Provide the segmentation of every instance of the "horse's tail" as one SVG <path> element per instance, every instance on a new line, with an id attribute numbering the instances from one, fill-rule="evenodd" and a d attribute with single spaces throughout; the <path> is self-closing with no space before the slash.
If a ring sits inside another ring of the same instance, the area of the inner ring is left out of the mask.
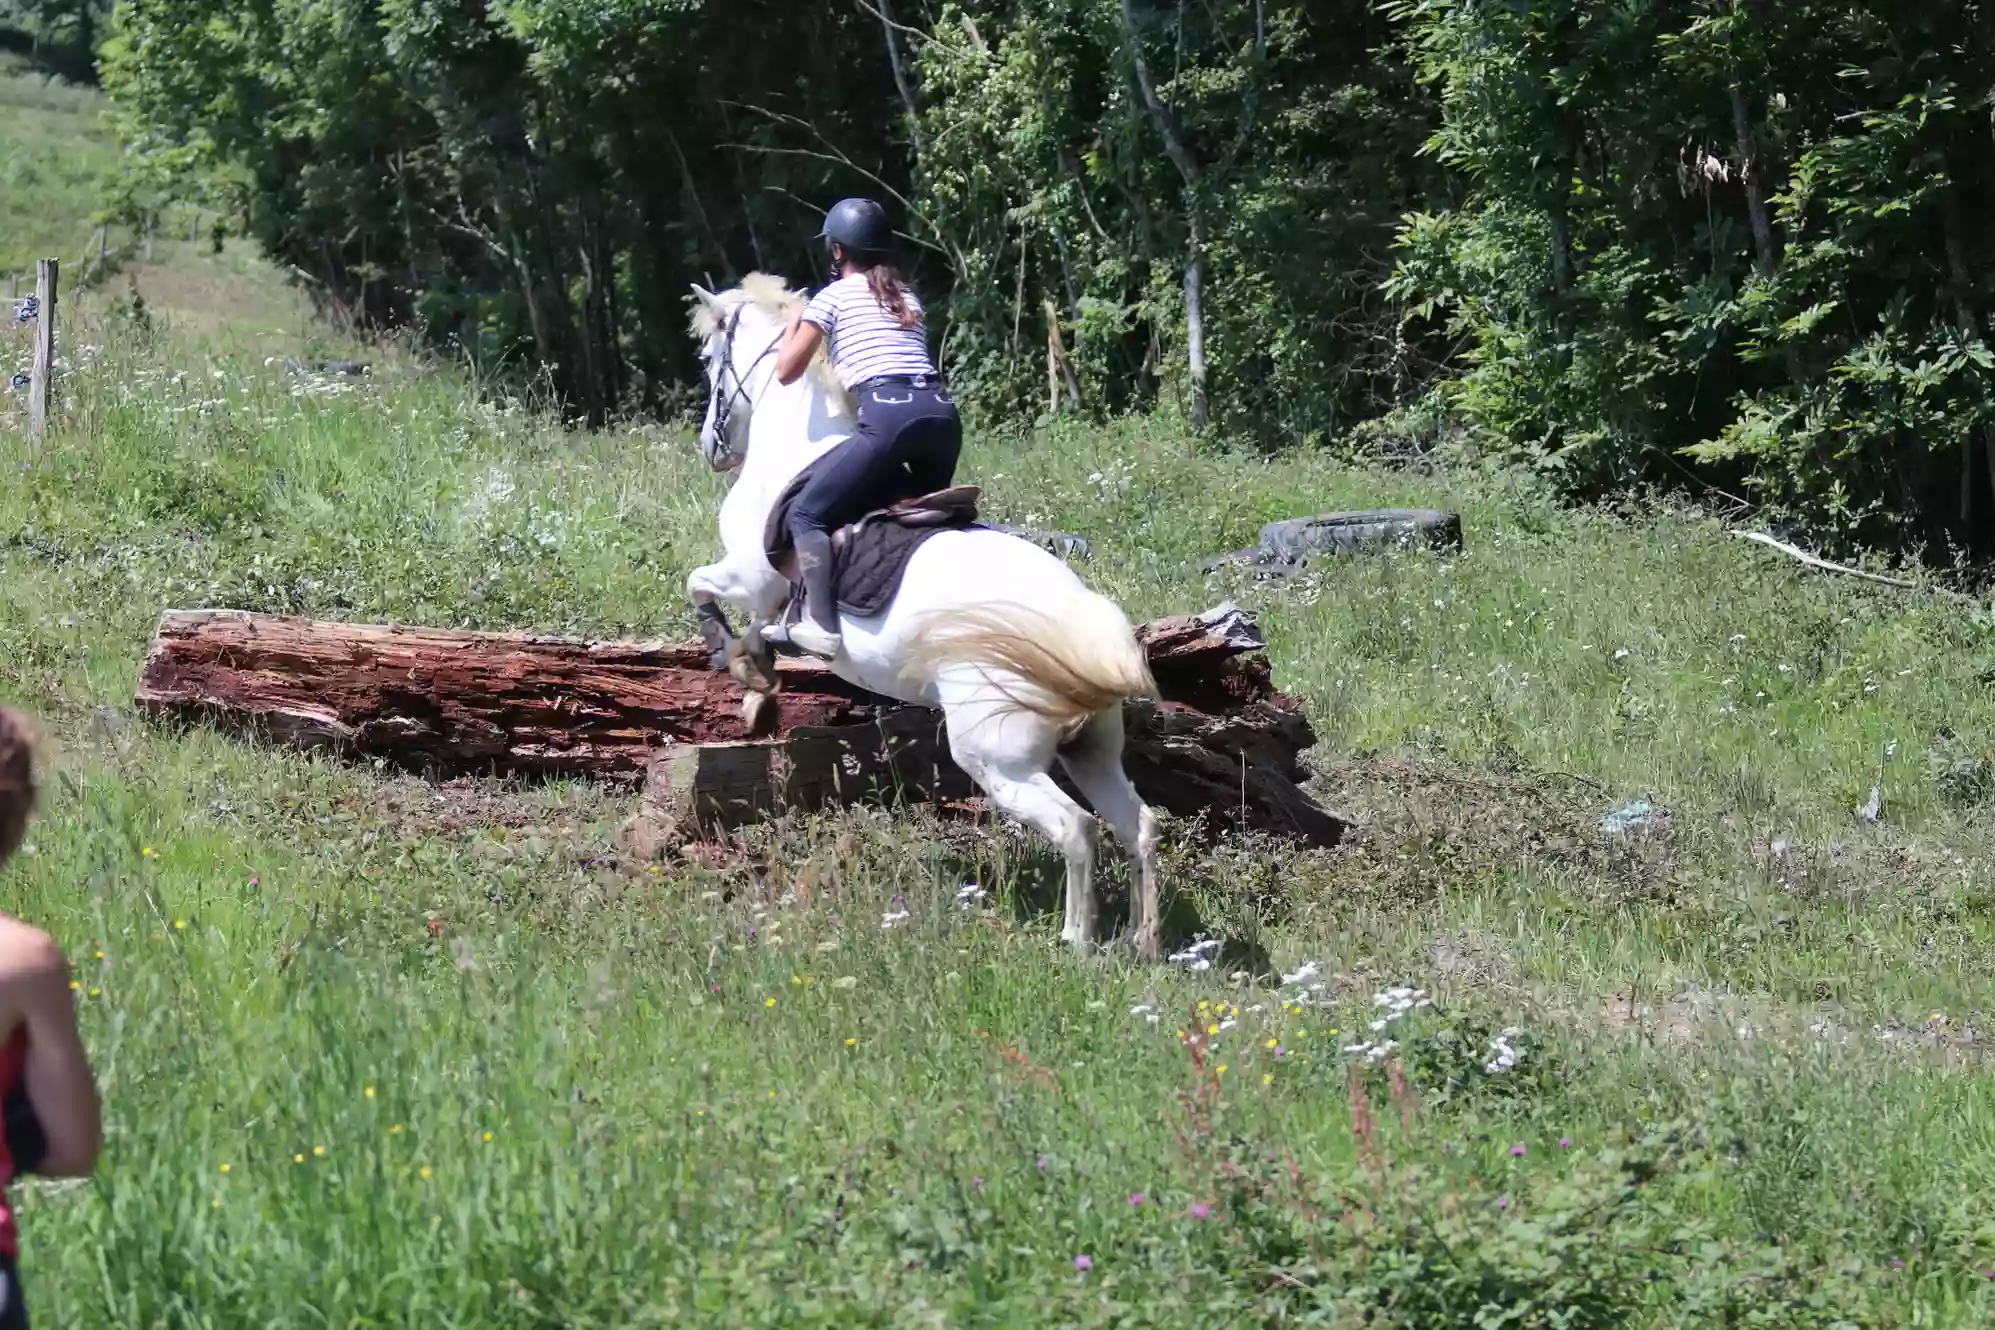
<path id="1" fill-rule="evenodd" d="M 1066 729 L 1074 729 L 1128 697 L 1155 695 L 1155 683 L 1144 651 L 1126 614 L 1112 601 L 1081 586 L 1062 603 L 1047 610 L 1004 601 L 933 611 L 919 621 L 912 635 L 916 643 L 904 670 L 934 677 L 949 667 L 975 666 L 1020 710 L 1037 714 Z"/>

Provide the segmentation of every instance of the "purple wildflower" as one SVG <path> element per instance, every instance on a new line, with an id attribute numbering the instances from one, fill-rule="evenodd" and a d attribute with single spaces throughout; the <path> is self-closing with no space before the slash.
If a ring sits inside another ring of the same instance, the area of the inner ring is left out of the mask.
<path id="1" fill-rule="evenodd" d="M 1561 1149 L 1570 1148 L 1571 1142 L 1569 1138 L 1565 1137 L 1561 1137 L 1558 1144 Z"/>
<path id="2" fill-rule="evenodd" d="M 1074 1264 L 1076 1271 L 1085 1273 L 1091 1270 L 1093 1265 L 1091 1256 L 1085 1254 L 1075 1255 Z"/>
<path id="3" fill-rule="evenodd" d="M 1507 1211 L 1510 1205 L 1510 1198 L 1506 1195 L 1499 1197 L 1496 1203 L 1498 1209 Z"/>
<path id="4" fill-rule="evenodd" d="M 1042 1174 L 1046 1171 L 1048 1164 L 1047 1158 L 1042 1155 L 1037 1158 L 1037 1168 Z"/>
<path id="5" fill-rule="evenodd" d="M 1210 1208 L 1208 1204 L 1202 1202 L 1193 1204 L 1190 1208 L 1191 1217 L 1197 1220 L 1204 1220 L 1210 1217 Z"/>
<path id="6" fill-rule="evenodd" d="M 981 1175 L 973 1175 L 972 1181 L 973 1187 L 980 1190 L 984 1184 Z"/>
<path id="7" fill-rule="evenodd" d="M 1525 1145 L 1521 1142 L 1512 1145 L 1510 1153 L 1514 1157 L 1521 1157 L 1525 1155 L 1527 1151 Z"/>
<path id="8" fill-rule="evenodd" d="M 1134 1207 L 1140 1207 L 1144 1202 L 1144 1197 L 1142 1193 L 1132 1193 L 1129 1198 L 1129 1204 Z"/>

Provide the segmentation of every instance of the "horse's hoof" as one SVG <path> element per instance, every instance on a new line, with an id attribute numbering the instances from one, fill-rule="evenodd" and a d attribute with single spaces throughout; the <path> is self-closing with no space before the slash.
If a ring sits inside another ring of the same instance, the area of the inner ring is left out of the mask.
<path id="1" fill-rule="evenodd" d="M 727 663 L 729 674 L 749 693 L 775 694 L 779 688 L 779 684 L 773 673 L 773 668 L 767 668 L 736 639 L 736 643 L 729 653 Z"/>
<path id="2" fill-rule="evenodd" d="M 741 715 L 745 731 L 752 738 L 761 733 L 766 724 L 772 724 L 777 714 L 776 700 L 771 694 L 758 691 L 749 691 L 744 696 Z"/>

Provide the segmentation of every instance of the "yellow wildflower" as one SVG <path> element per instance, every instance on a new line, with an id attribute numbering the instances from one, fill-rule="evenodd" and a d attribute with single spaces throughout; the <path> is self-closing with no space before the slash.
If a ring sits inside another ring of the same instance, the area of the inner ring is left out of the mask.
<path id="1" fill-rule="evenodd" d="M 845 1041 L 845 1045 L 847 1048 L 856 1046 L 857 1041 L 856 1037 L 848 1037 Z"/>
<path id="2" fill-rule="evenodd" d="M 153 847 L 142 847 L 141 853 L 143 858 L 150 858 L 155 857 L 156 853 Z"/>
<path id="3" fill-rule="evenodd" d="M 772 996 L 765 999 L 765 1008 L 774 1008 L 777 1004 L 777 999 Z"/>
<path id="4" fill-rule="evenodd" d="M 492 1131 L 485 1131 L 482 1135 L 483 1142 L 488 1143 L 492 1142 L 494 1138 Z"/>
<path id="5" fill-rule="evenodd" d="M 325 1153 L 325 1146 L 315 1146 L 312 1153 L 316 1157 L 322 1157 Z"/>
<path id="6" fill-rule="evenodd" d="M 1278 1047 L 1278 1039 L 1270 1037 L 1266 1040 L 1264 1047 L 1271 1050 Z"/>
<path id="7" fill-rule="evenodd" d="M 366 1098 L 371 1099 L 376 1098 L 376 1090 L 374 1086 L 370 1085 L 364 1088 L 363 1093 Z"/>
<path id="8" fill-rule="evenodd" d="M 184 930 L 187 922 L 183 919 L 176 919 L 173 926 L 177 930 Z"/>
<path id="9" fill-rule="evenodd" d="M 426 1165 L 419 1168 L 419 1176 L 424 1179 L 430 1179 L 432 1171 L 430 1167 Z"/>
<path id="10" fill-rule="evenodd" d="M 88 996 L 92 998 L 100 997 L 102 992 L 101 988 L 93 987 L 88 991 Z"/>
<path id="11" fill-rule="evenodd" d="M 1228 1071 L 1228 1064 L 1219 1064 L 1216 1068 L 1216 1075 L 1222 1076 Z"/>
<path id="12" fill-rule="evenodd" d="M 1271 1074 L 1264 1074 L 1262 1078 L 1262 1084 L 1265 1086 L 1271 1085 L 1273 1078 Z"/>
<path id="13" fill-rule="evenodd" d="M 294 1154 L 294 1163 L 299 1164 L 304 1164 L 306 1156 L 302 1153 Z"/>
<path id="14" fill-rule="evenodd" d="M 390 1134 L 397 1135 L 402 1134 L 404 1128 L 402 1123 L 394 1123 L 390 1129 Z"/>
<path id="15" fill-rule="evenodd" d="M 220 1172 L 227 1175 L 231 1170 L 231 1165 L 225 1162 L 220 1165 Z"/>

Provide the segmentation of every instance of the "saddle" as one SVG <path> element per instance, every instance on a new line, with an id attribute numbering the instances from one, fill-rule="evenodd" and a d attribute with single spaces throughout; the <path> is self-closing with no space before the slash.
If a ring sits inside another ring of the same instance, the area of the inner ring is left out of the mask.
<path id="1" fill-rule="evenodd" d="M 978 485 L 959 485 L 929 494 L 905 498 L 869 512 L 831 532 L 834 587 L 840 613 L 866 618 L 883 612 L 895 597 L 908 561 L 926 539 L 945 530 L 963 530 L 977 527 Z M 764 544 L 769 563 L 793 585 L 793 595 L 782 622 L 794 622 L 801 612 L 803 595 L 788 519 L 795 500 L 809 481 L 812 472 L 808 467 L 778 496 L 765 525 Z"/>

